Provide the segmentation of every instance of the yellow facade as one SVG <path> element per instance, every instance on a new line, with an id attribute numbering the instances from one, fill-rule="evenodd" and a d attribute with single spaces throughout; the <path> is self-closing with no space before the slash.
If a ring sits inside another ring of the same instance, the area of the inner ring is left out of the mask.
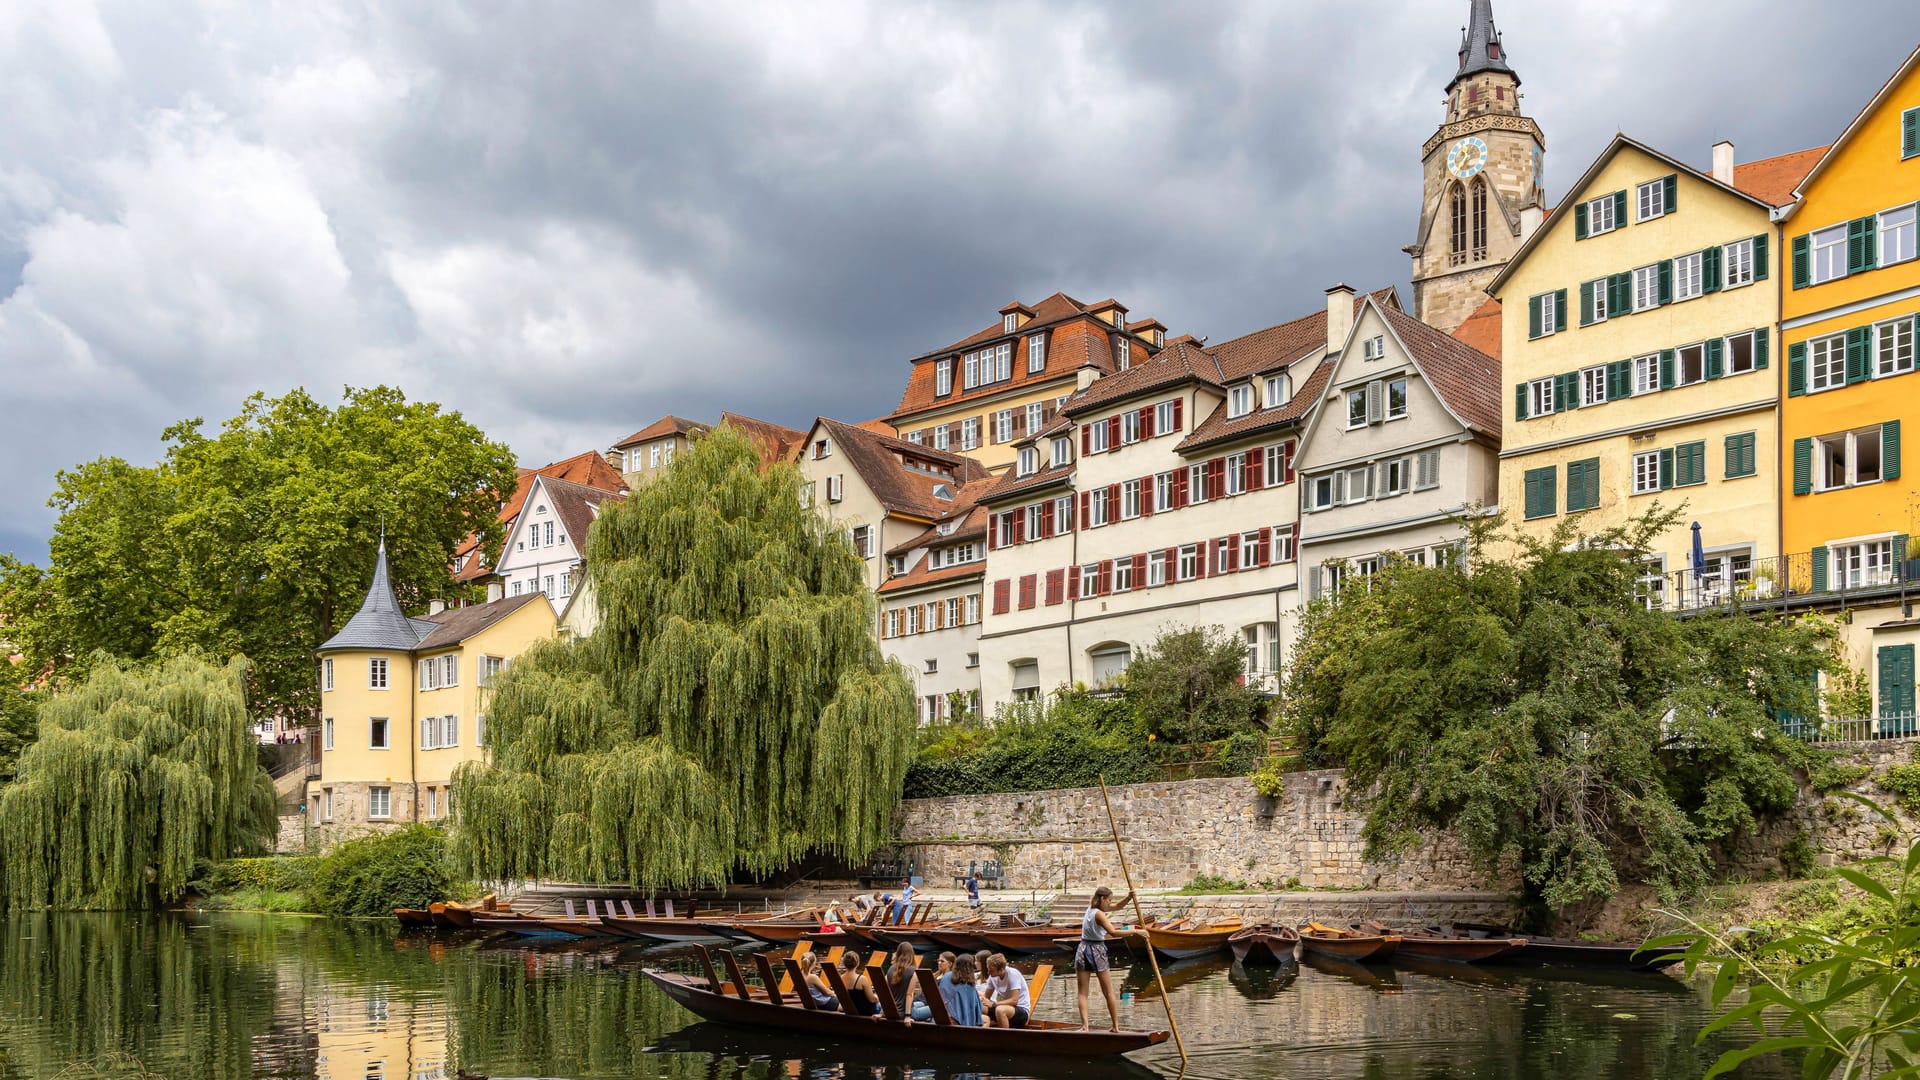
<path id="1" fill-rule="evenodd" d="M 1779 551 L 1775 434 L 1779 249 L 1767 207 L 1626 138 L 1619 136 L 1489 290 L 1502 301 L 1504 404 L 1500 496 L 1510 524 L 1542 537 L 1573 516 L 1582 535 L 1594 533 L 1660 506 L 1682 508 L 1681 518 L 1653 544 L 1666 575 L 1690 569 L 1694 521 L 1699 523 L 1709 566 L 1700 581 L 1683 574 L 1671 583 L 1697 595 L 1749 587 L 1753 565 Z M 1598 229 L 1606 214 L 1615 215 L 1609 230 Z"/>
<path id="2" fill-rule="evenodd" d="M 992 435 L 995 413 L 1011 409 L 1016 416 L 1023 415 L 1028 404 L 1050 404 L 1074 393 L 1079 386 L 1076 377 L 1068 375 L 1042 382 L 1026 383 L 1002 393 L 980 396 L 893 417 L 891 421 L 905 439 L 909 433 L 952 424 L 960 424 L 970 418 L 977 421 L 980 434 L 978 446 L 968 448 L 955 441 L 944 448 L 948 452 L 965 454 L 991 470 L 998 471 L 1013 465 L 1017 457 L 1018 438 L 996 443 Z M 938 445 L 922 437 L 929 447 Z"/>
<path id="3" fill-rule="evenodd" d="M 1920 375 L 1916 375 L 1914 319 L 1920 311 L 1920 262 L 1915 256 L 1914 198 L 1920 197 L 1920 66 L 1912 56 L 1803 183 L 1783 232 L 1793 271 L 1782 284 L 1782 412 L 1783 540 L 1787 553 L 1808 553 L 1794 571 L 1817 590 L 1886 585 L 1898 579 L 1907 537 L 1920 533 L 1920 487 L 1900 454 L 1901 431 L 1920 423 Z M 1866 248 L 1848 234 L 1849 225 L 1869 238 Z M 1836 251 L 1820 242 L 1835 236 L 1843 239 Z"/>

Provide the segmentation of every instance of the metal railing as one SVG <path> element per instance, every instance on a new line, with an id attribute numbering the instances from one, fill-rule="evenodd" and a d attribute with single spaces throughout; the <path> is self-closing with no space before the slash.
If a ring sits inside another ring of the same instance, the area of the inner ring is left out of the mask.
<path id="1" fill-rule="evenodd" d="M 1877 717 L 1820 719 L 1786 715 L 1780 719 L 1781 729 L 1790 736 L 1811 743 L 1851 743 L 1913 738 L 1920 735 L 1920 716 L 1913 712 L 1887 714 Z"/>
<path id="2" fill-rule="evenodd" d="M 1648 580 L 1648 601 L 1680 613 L 1735 605 L 1784 607 L 1844 604 L 1860 599 L 1907 595 L 1908 591 L 1920 592 L 1920 560 L 1904 559 L 1904 552 L 1893 552 L 1891 559 L 1853 563 L 1832 551 L 1819 560 L 1812 551 L 1763 558 L 1719 555 L 1710 558 L 1707 570 L 1680 569 Z"/>

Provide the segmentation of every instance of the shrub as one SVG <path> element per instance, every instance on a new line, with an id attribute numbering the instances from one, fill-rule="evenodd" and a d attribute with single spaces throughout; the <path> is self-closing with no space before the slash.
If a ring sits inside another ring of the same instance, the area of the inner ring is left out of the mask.
<path id="1" fill-rule="evenodd" d="M 1871 773 L 1871 767 L 1863 765 L 1849 765 L 1837 762 L 1827 762 L 1816 767 L 1809 773 L 1808 784 L 1813 790 L 1823 793 L 1830 793 L 1853 787 Z"/>
<path id="2" fill-rule="evenodd" d="M 1253 772 L 1261 763 L 1266 753 L 1266 739 L 1262 734 L 1250 731 L 1237 733 L 1217 744 L 1223 776 L 1244 776 Z"/>
<path id="3" fill-rule="evenodd" d="M 1184 744 L 1214 741 L 1255 728 L 1262 702 L 1259 695 L 1245 685 L 1245 641 L 1219 627 L 1168 630 L 1127 666 L 1126 696 L 1136 716 L 1157 738 Z"/>
<path id="4" fill-rule="evenodd" d="M 242 891 L 259 891 L 289 893 L 301 893 L 308 889 L 320 860 L 313 856 L 282 856 L 274 857 L 236 859 L 204 865 L 194 882 L 195 888 L 204 893 L 224 893 Z"/>
<path id="5" fill-rule="evenodd" d="M 905 778 L 904 797 L 917 798 L 1093 786 L 1103 774 L 1110 785 L 1152 780 L 1159 756 L 1143 725 L 1136 721 L 1124 702 L 1095 698 L 1082 691 L 1062 690 L 1053 695 L 1042 708 L 1002 708 L 991 727 L 968 724 L 940 725 L 923 732 L 920 749 Z"/>
<path id="6" fill-rule="evenodd" d="M 1877 782 L 1881 788 L 1897 796 L 1898 806 L 1909 812 L 1920 812 L 1920 764 L 1891 765 Z"/>
<path id="7" fill-rule="evenodd" d="M 1232 893 L 1241 893 L 1249 891 L 1249 884 L 1244 881 L 1211 874 L 1200 874 L 1181 887 L 1178 892 L 1184 895 L 1206 895 Z"/>
<path id="8" fill-rule="evenodd" d="M 315 909 L 324 914 L 339 916 L 390 916 L 395 907 L 423 908 L 461 892 L 452 873 L 445 834 L 439 829 L 416 824 L 403 829 L 348 841 L 318 860 L 309 888 Z"/>

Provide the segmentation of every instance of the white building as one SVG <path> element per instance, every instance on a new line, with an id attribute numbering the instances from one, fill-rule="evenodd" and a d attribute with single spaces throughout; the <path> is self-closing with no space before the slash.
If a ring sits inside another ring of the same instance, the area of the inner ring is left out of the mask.
<path id="1" fill-rule="evenodd" d="M 545 476 L 536 478 L 509 530 L 489 588 L 489 600 L 531 593 L 544 593 L 557 616 L 565 609 L 570 598 L 582 583 L 583 553 L 589 528 L 606 500 L 625 497 L 595 488 Z"/>
<path id="2" fill-rule="evenodd" d="M 879 635 L 884 653 L 904 666 L 915 680 L 919 718 L 922 724 L 954 719 L 963 711 L 978 715 L 980 690 L 978 637 L 982 616 L 982 584 L 986 563 L 986 511 L 970 506 L 888 552 L 888 578 L 879 588 Z"/>

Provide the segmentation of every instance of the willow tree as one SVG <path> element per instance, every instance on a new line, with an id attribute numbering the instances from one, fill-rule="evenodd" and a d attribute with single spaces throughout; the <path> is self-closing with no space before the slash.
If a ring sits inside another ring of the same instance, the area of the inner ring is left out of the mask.
<path id="1" fill-rule="evenodd" d="M 762 873 L 814 850 L 859 859 L 885 840 L 914 744 L 913 691 L 904 673 L 883 659 L 871 635 L 873 604 L 861 563 L 845 536 L 804 504 L 797 471 L 789 465 L 763 466 L 757 444 L 724 426 L 622 503 L 605 505 L 587 540 L 587 573 L 602 619 L 594 635 L 576 641 L 541 645 L 523 656 L 497 681 L 487 712 L 491 762 L 464 765 L 454 779 L 456 847 L 466 872 L 485 879 L 541 877 L 665 888 L 723 882 L 735 867 Z"/>
<path id="2" fill-rule="evenodd" d="M 271 842 L 277 824 L 272 781 L 257 763 L 257 741 L 250 728 L 245 692 L 246 661 L 239 659 L 219 668 L 194 657 L 181 656 L 136 667 L 98 656 L 86 682 L 48 698 L 39 709 L 40 738 L 19 757 L 16 779 L 0 791 L 0 895 L 9 907 L 120 910 L 157 906 L 181 896 L 197 859 L 220 859 L 261 850 Z"/>

